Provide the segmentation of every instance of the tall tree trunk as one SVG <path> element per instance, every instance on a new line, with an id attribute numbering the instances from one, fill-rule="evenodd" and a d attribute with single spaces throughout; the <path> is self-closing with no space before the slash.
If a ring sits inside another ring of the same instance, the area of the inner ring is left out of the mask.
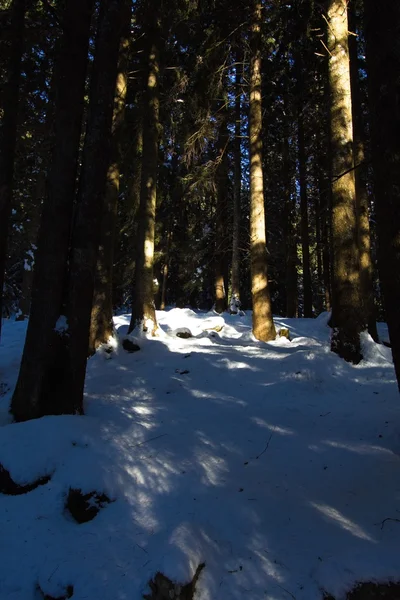
<path id="1" fill-rule="evenodd" d="M 242 55 L 239 51 L 236 56 L 235 81 L 235 123 L 233 148 L 234 156 L 234 177 L 233 220 L 232 251 L 231 283 L 233 303 L 236 300 L 240 302 L 240 252 L 239 248 L 240 238 L 241 195 L 242 176 L 241 167 L 241 99 L 242 87 L 241 83 L 242 59 Z"/>
<path id="2" fill-rule="evenodd" d="M 159 63 L 161 38 L 160 29 L 160 0 L 153 0 L 149 6 L 149 26 L 147 32 L 148 45 L 147 68 L 148 72 L 143 122 L 143 150 L 142 161 L 140 202 L 138 218 L 138 245 L 136 263 L 131 322 L 129 328 L 130 333 L 137 325 L 142 325 L 144 330 L 157 328 L 153 289 L 153 272 L 157 181 L 158 169 L 159 123 Z"/>
<path id="3" fill-rule="evenodd" d="M 10 44 L 10 51 L 7 69 L 7 81 L 4 89 L 3 100 L 3 111 L 0 141 L 0 337 L 1 335 L 3 304 L 3 291 L 7 250 L 7 238 L 9 222 L 11 211 L 15 150 L 16 146 L 18 108 L 24 33 L 24 22 L 26 6 L 26 0 L 13 0 L 11 7 Z"/>
<path id="4" fill-rule="evenodd" d="M 394 364 L 400 390 L 400 313 L 399 309 L 400 289 L 400 152 L 399 148 L 400 128 L 400 3 L 396 1 L 387 1 L 379 4 L 373 0 L 364 0 L 365 12 L 365 30 L 367 46 L 367 59 L 371 128 L 371 139 L 374 180 L 375 203 L 377 219 L 379 248 L 379 269 Z"/>
<path id="5" fill-rule="evenodd" d="M 79 409 L 71 397 L 65 406 L 54 393 L 52 383 L 58 367 L 55 363 L 61 337 L 65 275 L 68 257 L 72 212 L 76 181 L 78 154 L 84 104 L 84 94 L 90 26 L 93 0 L 70 0 L 65 6 L 62 43 L 56 67 L 56 84 L 54 140 L 45 201 L 43 207 L 36 258 L 30 317 L 19 376 L 11 406 L 11 410 L 16 420 L 25 420 L 51 413 L 72 413 Z"/>
<path id="6" fill-rule="evenodd" d="M 168 276 L 171 243 L 172 239 L 172 221 L 170 223 L 167 234 L 167 242 L 165 255 L 163 267 L 162 272 L 162 284 L 161 293 L 160 310 L 165 310 L 166 304 L 166 295 Z"/>
<path id="7" fill-rule="evenodd" d="M 302 272 L 303 294 L 303 316 L 309 318 L 313 316 L 312 303 L 312 289 L 310 263 L 309 234 L 308 205 L 307 182 L 307 161 L 305 141 L 304 119 L 303 112 L 304 109 L 303 102 L 304 79 L 303 74 L 303 61 L 300 51 L 295 59 L 296 69 L 297 107 L 297 130 L 298 152 L 299 177 L 300 197 L 300 224 L 302 255 Z"/>
<path id="8" fill-rule="evenodd" d="M 331 115 L 332 171 L 333 175 L 332 186 L 332 224 L 333 270 L 332 350 L 348 361 L 358 363 L 361 359 L 360 332 L 364 329 L 363 312 L 360 308 L 362 302 L 357 235 L 357 225 L 355 201 L 356 196 L 354 173 L 351 95 L 348 42 L 347 0 L 330 0 L 328 11 L 329 76 L 331 99 Z"/>
<path id="9" fill-rule="evenodd" d="M 262 4 L 260 0 L 253 0 L 252 14 L 250 81 L 249 128 L 250 146 L 250 241 L 252 296 L 253 312 L 252 319 L 254 336 L 261 341 L 268 341 L 276 338 L 276 333 L 272 315 L 272 311 L 268 284 L 266 236 L 263 179 L 262 156 L 262 135 L 261 74 L 261 38 Z"/>
<path id="10" fill-rule="evenodd" d="M 83 395 L 89 344 L 90 323 L 98 252 L 107 176 L 110 163 L 111 137 L 113 106 L 121 32 L 122 17 L 121 0 L 102 0 L 99 13 L 99 21 L 95 44 L 95 51 L 89 98 L 89 109 L 77 203 L 72 232 L 66 295 L 66 315 L 69 329 L 61 338 L 63 348 L 57 357 L 59 369 L 63 368 L 63 376 L 53 383 L 64 406 L 72 400 L 76 412 L 83 413 Z"/>
<path id="11" fill-rule="evenodd" d="M 42 209 L 42 206 L 46 196 L 46 184 L 49 167 L 49 162 L 53 141 L 54 128 L 53 126 L 54 120 L 56 75 L 53 62 L 53 70 L 48 98 L 44 128 L 44 135 L 38 150 L 37 163 L 37 177 L 35 189 L 35 196 L 30 209 L 30 219 L 27 229 L 27 238 L 28 246 L 24 260 L 24 267 L 22 276 L 21 293 L 17 320 L 21 321 L 28 317 L 30 313 L 30 309 L 32 293 L 34 267 Z M 60 39 L 55 43 L 54 56 L 60 51 Z"/>
<path id="12" fill-rule="evenodd" d="M 218 163 L 216 171 L 216 238 L 215 261 L 215 309 L 217 313 L 221 313 L 227 309 L 227 291 L 224 274 L 226 241 L 227 195 L 229 187 L 228 158 L 228 145 L 229 137 L 227 125 L 228 114 L 227 116 L 227 97 L 224 101 L 224 105 L 221 110 L 222 116 L 217 144 L 218 158 Z"/>
<path id="13" fill-rule="evenodd" d="M 365 311 L 365 320 L 368 325 L 368 330 L 373 339 L 377 342 L 378 336 L 376 322 L 374 296 L 373 267 L 371 255 L 371 242 L 369 216 L 369 203 L 367 187 L 367 169 L 365 163 L 365 138 L 359 80 L 357 38 L 355 34 L 357 27 L 357 22 L 354 2 L 350 2 L 348 6 L 349 29 L 352 33 L 349 37 L 349 50 L 352 104 L 353 136 L 355 171 L 356 202 L 358 222 L 358 239 L 360 258 L 361 281 L 363 301 L 363 307 Z"/>
<path id="14" fill-rule="evenodd" d="M 322 256 L 321 222 L 320 201 L 317 184 L 315 187 L 315 224 L 316 246 L 317 277 L 318 285 L 317 283 L 316 303 L 316 307 L 319 315 L 323 309 L 323 302 L 322 285 L 323 279 Z M 318 182 L 319 174 L 315 173 L 315 182 Z M 317 165 L 316 160 L 314 165 Z"/>
<path id="15" fill-rule="evenodd" d="M 40 224 L 41 204 L 45 196 L 46 174 L 42 167 L 37 176 L 34 205 L 30 212 L 30 220 L 26 227 L 26 236 L 28 244 L 24 257 L 21 288 L 21 295 L 19 299 L 18 310 L 16 321 L 22 321 L 29 317 L 33 280 L 33 274 L 38 233 Z M 42 160 L 43 162 L 47 159 L 43 156 Z"/>
<path id="16" fill-rule="evenodd" d="M 130 42 L 130 28 L 131 12 L 130 7 L 126 1 L 123 6 L 124 34 L 120 44 L 118 67 L 115 89 L 112 123 L 111 158 L 108 168 L 103 211 L 100 232 L 100 241 L 98 253 L 90 328 L 89 345 L 89 353 L 93 354 L 100 345 L 107 342 L 113 333 L 113 293 L 112 295 L 115 234 L 119 188 L 121 151 L 120 147 L 125 111 L 125 105 L 128 81 L 127 71 Z"/>
<path id="17" fill-rule="evenodd" d="M 282 176 L 284 188 L 284 234 L 285 256 L 285 280 L 286 302 L 286 317 L 293 318 L 297 316 L 297 240 L 295 222 L 296 202 L 295 195 L 292 188 L 292 178 L 290 158 L 289 131 L 286 131 L 283 142 L 283 147 Z"/>
<path id="18" fill-rule="evenodd" d="M 327 177 L 324 163 L 325 159 L 321 157 L 319 163 L 318 191 L 319 201 L 319 212 L 321 227 L 322 274 L 323 290 L 325 310 L 330 312 L 331 308 L 331 290 L 332 286 L 331 277 L 331 237 L 330 232 L 331 194 L 329 178 Z"/>

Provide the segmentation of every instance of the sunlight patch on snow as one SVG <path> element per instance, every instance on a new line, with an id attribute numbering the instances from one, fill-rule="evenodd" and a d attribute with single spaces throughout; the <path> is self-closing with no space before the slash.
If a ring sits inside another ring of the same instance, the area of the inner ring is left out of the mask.
<path id="1" fill-rule="evenodd" d="M 283 427 L 276 425 L 271 424 L 262 419 L 258 417 L 252 417 L 251 420 L 252 421 L 261 427 L 265 428 L 272 432 L 277 433 L 284 436 L 290 436 L 295 435 L 295 432 L 289 428 Z"/>
<path id="2" fill-rule="evenodd" d="M 321 504 L 310 502 L 310 505 L 324 515 L 324 516 L 338 524 L 339 526 L 347 531 L 356 537 L 374 543 L 378 543 L 370 536 L 358 525 L 346 517 L 336 509 L 328 505 Z"/>
<path id="3" fill-rule="evenodd" d="M 203 475 L 201 478 L 202 483 L 208 486 L 224 486 L 224 480 L 222 477 L 228 470 L 226 463 L 223 459 L 204 452 L 200 451 L 196 455 L 197 460 L 203 471 Z"/>
<path id="4" fill-rule="evenodd" d="M 241 400 L 238 398 L 221 394 L 213 394 L 209 392 L 204 392 L 200 390 L 190 389 L 190 393 L 196 398 L 200 398 L 212 400 L 216 400 L 220 402 L 225 402 L 237 404 L 244 407 L 249 404 L 245 401 Z"/>
<path id="5" fill-rule="evenodd" d="M 261 369 L 243 362 L 235 361 L 231 359 L 224 358 L 219 361 L 219 363 L 223 368 L 227 368 L 228 370 L 239 369 L 247 369 L 254 372 L 258 372 L 262 370 Z"/>
<path id="6" fill-rule="evenodd" d="M 326 440 L 321 443 L 323 443 L 330 447 L 342 449 L 362 455 L 369 455 L 380 454 L 389 455 L 392 457 L 397 457 L 390 449 L 379 446 L 370 445 L 366 444 L 352 444 L 328 440 Z"/>

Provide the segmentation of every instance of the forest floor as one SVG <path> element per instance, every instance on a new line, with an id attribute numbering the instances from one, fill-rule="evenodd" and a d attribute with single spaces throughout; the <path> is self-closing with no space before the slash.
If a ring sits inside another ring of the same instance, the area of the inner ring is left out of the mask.
<path id="1" fill-rule="evenodd" d="M 174 309 L 158 313 L 160 328 L 159 337 L 137 339 L 141 351 L 130 354 L 117 345 L 110 354 L 101 349 L 88 363 L 84 416 L 49 417 L 13 425 L 7 412 L 18 371 L 26 323 L 5 322 L 0 349 L 0 474 L 0 519 L 0 600 L 26 600 L 71 597 L 75 600 L 140 600 L 145 593 L 162 600 L 160 572 L 175 582 L 189 583 L 197 570 L 196 600 L 301 600 L 344 599 L 355 582 L 400 580 L 400 400 L 389 349 L 363 336 L 364 361 L 353 367 L 330 352 L 326 313 L 314 320 L 275 318 L 277 326 L 289 327 L 291 341 L 284 338 L 265 344 L 252 339 L 250 313 L 242 317 Z M 170 598 L 188 599 L 191 593 L 188 587 L 166 591 Z M 129 315 L 114 318 L 120 337 L 127 332 Z M 175 335 L 180 327 L 189 328 L 194 337 L 182 339 Z M 380 323 L 381 339 L 387 339 L 386 327 Z M 147 586 L 153 577 L 153 593 Z M 210 328 L 224 326 L 218 333 Z"/>

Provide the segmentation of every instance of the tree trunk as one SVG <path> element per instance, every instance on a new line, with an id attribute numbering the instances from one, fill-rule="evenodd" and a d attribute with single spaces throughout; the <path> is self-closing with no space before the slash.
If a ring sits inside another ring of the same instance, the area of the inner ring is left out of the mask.
<path id="1" fill-rule="evenodd" d="M 262 136 L 261 75 L 261 37 L 262 5 L 260 0 L 253 0 L 252 13 L 252 27 L 250 77 L 249 134 L 250 140 L 250 239 L 252 295 L 253 313 L 252 317 L 253 325 L 253 334 L 258 340 L 265 341 L 275 339 L 276 333 L 272 315 L 272 311 L 268 284 L 266 238 L 262 159 Z"/>
<path id="2" fill-rule="evenodd" d="M 55 394 L 52 383 L 59 368 L 55 361 L 61 339 L 64 288 L 66 268 L 68 257 L 72 211 L 75 191 L 79 145 L 84 104 L 84 94 L 90 26 L 93 0 L 70 0 L 65 6 L 62 44 L 56 67 L 57 78 L 56 85 L 54 141 L 47 187 L 39 234 L 33 285 L 31 311 L 18 382 L 12 399 L 11 410 L 16 420 L 25 420 L 51 413 L 72 413 L 82 408 L 75 405 L 75 399 L 69 398 L 65 406 Z"/>
<path id="3" fill-rule="evenodd" d="M 361 359 L 360 334 L 365 325 L 360 307 L 362 302 L 357 235 L 357 225 L 355 205 L 355 185 L 354 174 L 352 116 L 348 43 L 347 0 L 330 0 L 328 11 L 329 76 L 331 99 L 331 113 L 332 175 L 332 228 L 333 268 L 332 325 L 333 329 L 331 346 L 332 350 L 348 361 L 358 363 Z"/>
<path id="4" fill-rule="evenodd" d="M 288 124 L 285 124 L 285 131 L 283 143 L 282 177 L 284 190 L 284 237 L 285 259 L 285 281 L 286 303 L 286 316 L 294 319 L 297 315 L 297 245 L 295 226 L 295 218 L 296 204 L 295 195 L 292 189 L 292 177 L 290 159 L 290 153 Z M 287 102 L 285 97 L 285 104 L 287 107 Z"/>
<path id="5" fill-rule="evenodd" d="M 168 275 L 169 264 L 170 256 L 170 252 L 172 237 L 172 223 L 171 221 L 167 235 L 167 242 L 164 263 L 162 271 L 162 284 L 161 293 L 160 310 L 165 310 L 166 304 L 166 295 Z"/>
<path id="6" fill-rule="evenodd" d="M 395 0 L 379 3 L 374 0 L 365 0 L 365 31 L 367 46 L 367 59 L 371 130 L 371 142 L 374 177 L 374 185 L 379 247 L 378 257 L 380 278 L 384 301 L 394 364 L 400 390 L 400 313 L 399 309 L 400 287 L 400 154 L 399 150 L 400 122 L 400 3 Z"/>
<path id="7" fill-rule="evenodd" d="M 241 195 L 242 176 L 241 169 L 241 97 L 242 90 L 241 85 L 242 55 L 238 51 L 236 59 L 237 63 L 235 70 L 235 134 L 233 146 L 234 158 L 234 188 L 233 211 L 232 259 L 231 276 L 232 299 L 240 302 L 240 252 L 239 248 L 240 238 Z"/>
<path id="8" fill-rule="evenodd" d="M 352 106 L 353 130 L 353 139 L 355 170 L 356 204 L 358 223 L 358 239 L 360 258 L 361 285 L 363 300 L 363 307 L 365 311 L 365 321 L 368 325 L 368 330 L 372 338 L 377 342 L 378 336 L 376 322 L 374 297 L 373 266 L 371 255 L 371 244 L 369 214 L 369 203 L 367 187 L 367 169 L 365 163 L 365 138 L 359 81 L 357 39 L 356 35 L 349 35 L 349 48 Z M 349 2 L 348 9 L 349 26 L 350 32 L 355 33 L 357 26 L 354 2 Z"/>
<path id="9" fill-rule="evenodd" d="M 0 337 L 2 323 L 3 301 L 3 291 L 7 250 L 7 238 L 9 222 L 11 211 L 15 151 L 16 145 L 18 108 L 24 33 L 24 24 L 26 5 L 26 0 L 13 0 L 11 8 L 11 19 L 10 32 L 11 44 L 7 70 L 8 79 L 4 88 L 3 99 L 3 110 L 0 143 Z"/>
<path id="10" fill-rule="evenodd" d="M 155 330 L 157 326 L 153 289 L 153 271 L 157 180 L 158 168 L 159 124 L 159 63 L 161 38 L 159 21 L 160 17 L 160 0 L 153 0 L 149 7 L 150 15 L 150 22 L 147 32 L 148 48 L 147 67 L 148 71 L 143 123 L 143 150 L 142 161 L 140 202 L 138 218 L 138 245 L 136 263 L 131 322 L 129 328 L 130 333 L 137 325 L 142 325 L 144 330 L 150 329 Z"/>
<path id="11" fill-rule="evenodd" d="M 307 178 L 307 162 L 305 140 L 303 108 L 303 91 L 304 87 L 303 68 L 303 60 L 299 53 L 296 58 L 297 113 L 297 129 L 298 151 L 299 178 L 300 196 L 300 224 L 302 255 L 302 272 L 303 294 L 303 316 L 309 318 L 313 316 L 312 299 L 312 289 L 310 265 L 309 232 L 308 209 Z"/>
<path id="12" fill-rule="evenodd" d="M 110 164 L 111 136 L 113 107 L 119 47 L 121 36 L 122 12 L 120 0 L 103 0 L 100 6 L 100 11 L 89 97 L 89 111 L 85 139 L 77 205 L 74 217 L 66 294 L 66 315 L 68 322 L 68 333 L 60 337 L 63 349 L 57 358 L 59 367 L 63 372 L 54 383 L 58 390 L 58 396 L 65 399 L 64 404 L 71 398 L 77 412 L 83 412 L 83 394 L 89 345 L 90 324 L 101 226 L 108 169 Z"/>
<path id="13" fill-rule="evenodd" d="M 229 187 L 228 158 L 228 145 L 229 137 L 227 125 L 228 118 L 226 104 L 229 101 L 224 97 L 224 105 L 221 110 L 222 116 L 217 144 L 218 162 L 216 173 L 216 238 L 215 261 L 215 309 L 217 313 L 221 313 L 227 309 L 227 290 L 225 282 L 224 272 L 226 237 L 227 201 L 227 195 Z"/>
<path id="14" fill-rule="evenodd" d="M 125 32 L 120 44 L 118 71 L 115 88 L 114 103 L 112 122 L 111 158 L 108 168 L 103 211 L 100 232 L 100 240 L 96 270 L 89 340 L 89 353 L 93 354 L 100 345 L 107 342 L 114 332 L 113 321 L 113 297 L 112 293 L 115 234 L 119 191 L 120 165 L 120 151 L 121 137 L 124 119 L 128 79 L 127 75 L 129 46 L 131 10 L 126 1 L 123 9 L 125 13 L 123 17 Z"/>
<path id="15" fill-rule="evenodd" d="M 33 274 L 38 233 L 40 223 L 41 205 L 42 201 L 45 196 L 46 176 L 46 171 L 42 168 L 38 173 L 36 185 L 36 197 L 34 201 L 34 205 L 30 213 L 30 219 L 26 229 L 26 234 L 28 246 L 25 252 L 22 276 L 21 291 L 21 295 L 19 300 L 18 311 L 16 321 L 22 321 L 29 317 L 30 309 L 33 279 Z M 42 159 L 43 163 L 47 159 L 43 157 Z"/>
<path id="16" fill-rule="evenodd" d="M 316 308 L 319 315 L 323 309 L 323 303 L 322 284 L 323 280 L 322 257 L 321 223 L 320 200 L 318 192 L 318 189 L 316 189 L 315 198 L 315 225 L 316 247 L 317 276 L 316 304 Z M 319 173 L 315 173 L 315 181 L 318 182 Z M 315 166 L 317 163 L 315 160 Z"/>

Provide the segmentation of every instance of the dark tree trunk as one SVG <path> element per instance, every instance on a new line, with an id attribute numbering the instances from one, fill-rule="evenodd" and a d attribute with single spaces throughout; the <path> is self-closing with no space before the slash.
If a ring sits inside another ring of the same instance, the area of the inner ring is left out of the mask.
<path id="1" fill-rule="evenodd" d="M 45 196 L 46 172 L 42 169 L 38 174 L 38 178 L 36 184 L 36 194 L 35 203 L 30 212 L 30 219 L 26 227 L 26 236 L 28 244 L 24 257 L 21 288 L 21 295 L 19 301 L 18 308 L 17 321 L 22 321 L 29 317 L 30 309 L 33 279 L 33 274 L 38 232 L 40 224 L 41 202 Z"/>
<path id="2" fill-rule="evenodd" d="M 333 175 L 332 188 L 332 223 L 333 275 L 332 350 L 348 361 L 358 363 L 361 359 L 360 333 L 365 326 L 360 308 L 362 302 L 355 202 L 355 190 L 353 149 L 352 144 L 353 139 L 348 39 L 347 4 L 346 0 L 330 0 L 328 10 L 329 75 L 331 99 L 331 118 L 332 170 Z"/>
<path id="3" fill-rule="evenodd" d="M 143 149 L 141 173 L 141 180 L 140 203 L 138 214 L 138 242 L 136 260 L 131 322 L 129 328 L 129 333 L 140 324 L 145 331 L 149 325 L 154 331 L 157 327 L 153 287 L 153 274 L 156 201 L 158 169 L 159 127 L 159 69 L 161 36 L 160 27 L 160 0 L 153 0 L 148 7 L 149 12 L 147 34 L 148 47 L 147 54 L 147 77 L 143 119 Z"/>
<path id="4" fill-rule="evenodd" d="M 349 48 L 352 106 L 353 130 L 353 138 L 355 169 L 356 203 L 357 213 L 358 239 L 360 259 L 360 268 L 364 315 L 364 319 L 368 326 L 368 330 L 373 339 L 377 342 L 378 336 L 376 322 L 374 296 L 373 267 L 371 255 L 371 244 L 369 214 L 369 203 L 367 187 L 367 168 L 365 162 L 365 137 L 359 79 L 357 39 L 356 35 L 349 35 Z M 350 2 L 348 6 L 349 28 L 350 32 L 355 33 L 357 28 L 357 22 L 354 2 Z"/>
<path id="5" fill-rule="evenodd" d="M 220 125 L 218 141 L 217 140 L 218 163 L 216 171 L 216 236 L 215 259 L 215 309 L 217 313 L 221 313 L 227 309 L 227 292 L 224 269 L 226 244 L 227 195 L 229 187 L 228 158 L 228 145 L 229 137 L 227 125 L 227 121 L 228 117 L 226 107 L 227 98 L 224 102 L 224 106 L 221 110 L 222 118 Z"/>
<path id="6" fill-rule="evenodd" d="M 283 142 L 282 176 L 284 191 L 284 237 L 285 259 L 285 281 L 286 303 L 286 317 L 293 318 L 297 316 L 297 237 L 295 227 L 295 222 L 296 202 L 292 187 L 292 172 L 290 158 L 290 150 L 288 124 L 285 127 L 286 130 Z"/>
<path id="7" fill-rule="evenodd" d="M 124 5 L 123 26 L 125 32 L 120 44 L 118 71 L 115 89 L 112 125 L 111 158 L 108 169 L 104 203 L 100 232 L 100 241 L 97 261 L 91 320 L 89 344 L 89 353 L 93 354 L 102 343 L 106 343 L 113 333 L 113 296 L 112 291 L 115 236 L 119 190 L 120 166 L 121 155 L 120 151 L 121 137 L 124 120 L 125 108 L 128 81 L 127 72 L 128 62 L 131 10 L 126 1 Z"/>
<path id="8" fill-rule="evenodd" d="M 83 394 L 89 345 L 89 335 L 101 222 L 103 211 L 107 174 L 110 163 L 110 154 L 113 105 L 119 48 L 121 36 L 122 12 L 120 0 L 103 0 L 100 6 L 99 23 L 96 37 L 94 61 L 90 89 L 88 120 L 83 152 L 82 170 L 79 185 L 78 200 L 74 217 L 66 294 L 67 304 L 68 334 L 61 336 L 63 350 L 58 357 L 58 367 L 63 369 L 63 377 L 54 382 L 58 389 L 58 394 L 65 405 L 72 400 L 76 412 L 83 413 Z"/>
<path id="9" fill-rule="evenodd" d="M 31 311 L 18 382 L 12 399 L 11 410 L 16 420 L 25 420 L 51 413 L 71 413 L 81 410 L 73 398 L 69 398 L 66 405 L 54 394 L 53 382 L 59 368 L 56 359 L 61 341 L 61 335 L 65 278 L 69 247 L 73 202 L 75 194 L 78 154 L 84 104 L 84 94 L 90 26 L 93 0 L 71 0 L 66 5 L 63 22 L 63 38 L 56 68 L 57 78 L 56 85 L 54 139 L 46 196 L 43 208 L 35 267 Z"/>
<path id="10" fill-rule="evenodd" d="M 300 196 L 300 226 L 302 253 L 302 272 L 303 294 L 303 316 L 308 318 L 313 316 L 312 303 L 312 289 L 310 265 L 309 234 L 308 205 L 307 182 L 307 161 L 305 141 L 303 94 L 304 88 L 303 61 L 300 53 L 296 58 L 296 76 L 297 98 L 297 129 L 298 151 L 299 178 Z"/>
<path id="11" fill-rule="evenodd" d="M 169 229 L 167 233 L 167 242 L 165 255 L 164 262 L 162 270 L 162 284 L 161 293 L 160 310 L 165 310 L 166 304 L 166 298 L 168 275 L 169 265 L 171 244 L 172 236 L 172 222 Z"/>
<path id="12" fill-rule="evenodd" d="M 235 70 L 235 129 L 233 146 L 234 158 L 234 186 L 233 209 L 232 257 L 231 278 L 232 298 L 240 301 L 240 252 L 239 248 L 240 234 L 241 200 L 241 187 L 242 183 L 241 160 L 241 96 L 242 92 L 241 73 L 243 67 L 241 63 L 242 59 L 242 55 L 238 51 L 236 59 L 237 63 Z"/>
<path id="13" fill-rule="evenodd" d="M 371 128 L 371 139 L 374 180 L 375 203 L 377 220 L 379 249 L 379 269 L 394 364 L 400 390 L 400 313 L 399 309 L 400 289 L 400 80 L 400 3 L 394 0 L 378 3 L 374 0 L 364 0 L 365 12 L 365 31 L 367 46 L 367 59 Z"/>
<path id="14" fill-rule="evenodd" d="M 4 88 L 3 99 L 3 111 L 0 138 L 0 337 L 2 323 L 3 301 L 3 291 L 7 250 L 7 238 L 9 222 L 11 211 L 12 194 L 14 171 L 14 162 L 17 133 L 18 108 L 24 33 L 24 22 L 26 6 L 26 0 L 13 0 L 11 7 L 10 42 L 10 51 L 7 69 L 7 81 Z"/>

